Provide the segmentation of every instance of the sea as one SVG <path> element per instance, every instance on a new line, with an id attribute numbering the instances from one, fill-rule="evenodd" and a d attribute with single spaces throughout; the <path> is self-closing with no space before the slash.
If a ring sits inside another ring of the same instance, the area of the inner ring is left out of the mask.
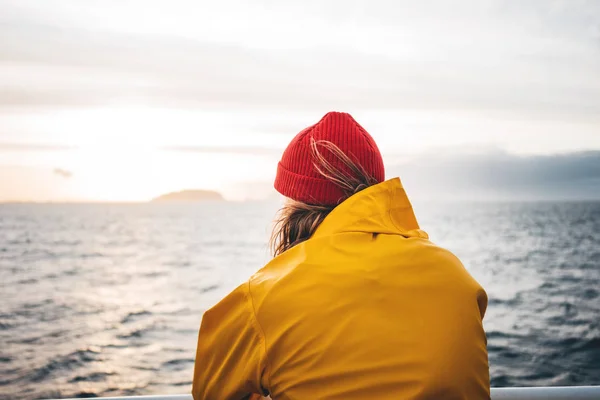
<path id="1" fill-rule="evenodd" d="M 190 393 L 198 329 L 203 312 L 269 261 L 267 242 L 272 220 L 278 208 L 278 202 L 225 202 L 190 204 L 0 204 L 0 399 L 29 399 L 164 394 Z M 421 227 L 429 233 L 432 241 L 453 251 L 488 292 L 489 304 L 484 323 L 487 334 L 492 386 L 571 385 L 600 385 L 600 202 L 561 203 L 545 202 L 515 203 L 424 203 L 413 204 Z"/>

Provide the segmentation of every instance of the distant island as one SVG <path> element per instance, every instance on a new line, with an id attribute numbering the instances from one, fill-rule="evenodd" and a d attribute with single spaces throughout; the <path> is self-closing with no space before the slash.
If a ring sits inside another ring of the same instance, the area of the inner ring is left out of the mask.
<path id="1" fill-rule="evenodd" d="M 223 196 L 219 193 L 215 191 L 205 190 L 182 190 L 184 191 L 173 192 L 161 195 L 151 200 L 151 202 L 170 203 L 188 203 L 192 202 L 215 201 L 224 201 Z"/>

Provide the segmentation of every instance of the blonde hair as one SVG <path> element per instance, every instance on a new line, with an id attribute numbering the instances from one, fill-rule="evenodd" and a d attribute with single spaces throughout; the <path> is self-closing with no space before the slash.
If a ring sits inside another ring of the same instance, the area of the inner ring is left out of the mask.
<path id="1" fill-rule="evenodd" d="M 336 207 L 334 206 L 313 205 L 289 199 L 279 211 L 276 219 L 271 237 L 270 244 L 273 256 L 279 255 L 298 244 L 310 238 L 329 213 Z M 314 167 L 323 177 L 331 181 L 343 191 L 345 199 L 362 190 L 377 183 L 376 179 L 368 174 L 361 165 L 355 162 L 337 146 L 331 142 L 323 140 L 318 141 L 311 139 L 310 148 Z M 337 168 L 325 158 L 319 149 L 321 147 L 330 152 L 346 167 L 347 171 Z"/>

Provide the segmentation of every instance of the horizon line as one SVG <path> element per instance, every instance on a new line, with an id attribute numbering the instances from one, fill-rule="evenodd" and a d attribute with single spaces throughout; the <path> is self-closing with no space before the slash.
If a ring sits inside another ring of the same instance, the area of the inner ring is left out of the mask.
<path id="1" fill-rule="evenodd" d="M 234 200 L 230 199 L 216 200 L 186 201 L 175 201 L 155 202 L 151 200 L 132 201 L 92 200 L 72 200 L 38 201 L 26 200 L 20 201 L 4 201 L 0 200 L 0 206 L 7 205 L 142 205 L 146 204 L 175 205 L 188 205 L 192 204 L 196 205 L 220 203 L 234 203 L 275 202 L 273 198 L 266 197 L 258 199 L 248 199 Z M 469 199 L 463 198 L 452 198 L 444 200 L 437 198 L 426 199 L 420 196 L 412 196 L 412 200 L 421 203 L 595 203 L 600 202 L 600 196 L 595 198 L 587 197 L 569 199 L 565 198 L 539 198 L 535 199 L 531 198 L 498 198 L 500 199 L 484 198 Z"/>

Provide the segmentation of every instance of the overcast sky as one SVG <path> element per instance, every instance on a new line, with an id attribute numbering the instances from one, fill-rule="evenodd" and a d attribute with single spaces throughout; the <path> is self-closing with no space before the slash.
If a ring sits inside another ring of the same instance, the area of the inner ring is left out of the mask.
<path id="1" fill-rule="evenodd" d="M 404 163 L 424 162 L 435 154 L 469 154 L 508 153 L 524 158 L 600 149 L 600 1 L 301 1 L 270 1 L 0 0 L 0 200 L 145 200 L 167 191 L 201 187 L 222 190 L 230 199 L 267 194 L 279 154 L 293 135 L 331 110 L 349 111 L 376 138 L 391 172 Z"/>

